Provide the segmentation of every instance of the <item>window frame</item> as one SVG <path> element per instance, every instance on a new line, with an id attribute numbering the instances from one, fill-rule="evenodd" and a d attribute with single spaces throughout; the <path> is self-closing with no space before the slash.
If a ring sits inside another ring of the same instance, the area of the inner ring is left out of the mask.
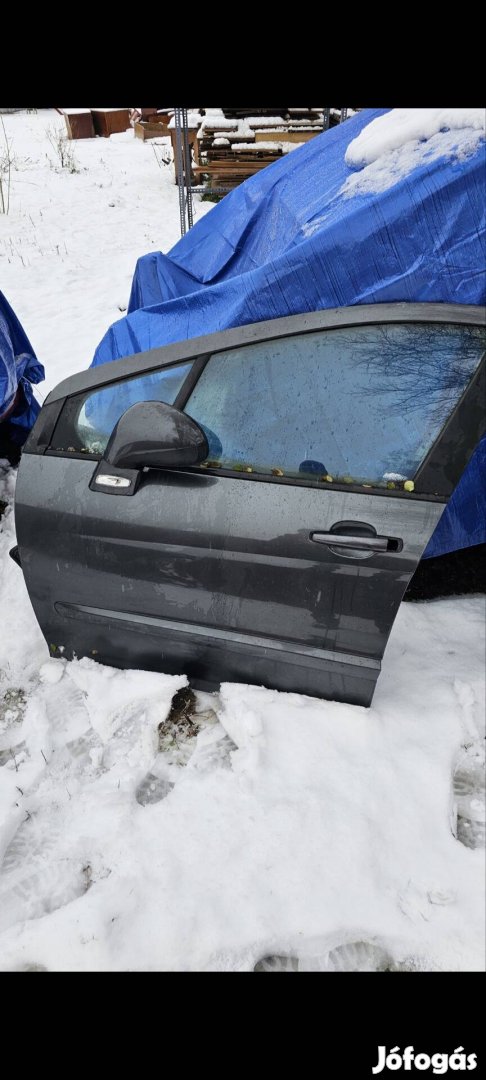
<path id="1" fill-rule="evenodd" d="M 193 365 L 175 399 L 174 407 L 183 410 L 210 357 L 220 353 L 243 348 L 247 345 L 339 328 L 408 323 L 484 326 L 486 308 L 479 306 L 430 303 L 392 303 L 356 306 L 306 313 L 242 326 L 135 354 L 82 372 L 63 381 L 49 394 L 39 418 L 24 447 L 24 452 L 99 462 L 103 455 L 84 452 L 55 450 L 51 445 L 57 425 L 67 401 L 77 397 L 84 399 L 86 391 L 99 389 L 193 360 Z M 484 353 L 475 373 L 416 473 L 419 482 L 435 481 L 436 492 L 420 492 L 350 484 L 328 483 L 318 480 L 242 472 L 238 470 L 195 466 L 180 471 L 260 482 L 309 487 L 324 491 L 329 489 L 364 494 L 443 502 L 449 498 L 473 451 L 466 451 L 465 460 L 456 468 L 457 476 L 445 475 L 446 457 L 440 453 L 440 444 L 448 439 L 467 436 L 471 420 L 482 428 L 480 397 L 485 381 L 485 358 Z M 481 438 L 482 430 L 475 441 Z"/>

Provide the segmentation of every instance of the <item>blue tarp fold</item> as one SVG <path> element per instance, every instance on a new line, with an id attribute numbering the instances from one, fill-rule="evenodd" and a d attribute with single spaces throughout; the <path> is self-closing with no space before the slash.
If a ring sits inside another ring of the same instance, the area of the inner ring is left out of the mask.
<path id="1" fill-rule="evenodd" d="M 8 427 L 8 435 L 12 442 L 22 446 L 41 409 L 33 394 L 32 384 L 44 380 L 44 368 L 38 361 L 31 345 L 17 317 L 3 294 L 0 291 L 0 423 Z"/>

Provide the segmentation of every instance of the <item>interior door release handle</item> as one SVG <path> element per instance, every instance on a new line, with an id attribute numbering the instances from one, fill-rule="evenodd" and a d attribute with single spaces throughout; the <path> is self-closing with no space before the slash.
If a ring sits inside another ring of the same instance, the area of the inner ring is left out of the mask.
<path id="1" fill-rule="evenodd" d="M 402 550 L 404 541 L 400 538 L 384 536 L 367 536 L 359 533 L 355 535 L 336 532 L 314 532 L 310 534 L 310 539 L 315 542 L 324 544 L 333 547 L 349 548 L 359 550 L 382 552 L 392 551 L 397 552 Z"/>

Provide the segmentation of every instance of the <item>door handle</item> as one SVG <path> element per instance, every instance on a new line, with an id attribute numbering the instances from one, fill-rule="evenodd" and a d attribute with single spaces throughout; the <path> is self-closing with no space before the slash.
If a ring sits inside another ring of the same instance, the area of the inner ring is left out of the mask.
<path id="1" fill-rule="evenodd" d="M 367 552 L 400 552 L 403 548 L 403 542 L 401 538 L 377 535 L 372 526 L 368 526 L 369 532 L 367 536 L 362 525 L 360 530 L 353 534 L 351 522 L 345 532 L 337 531 L 342 526 L 335 526 L 336 531 L 325 532 L 311 532 L 310 539 L 314 542 L 337 548 L 360 550 Z"/>

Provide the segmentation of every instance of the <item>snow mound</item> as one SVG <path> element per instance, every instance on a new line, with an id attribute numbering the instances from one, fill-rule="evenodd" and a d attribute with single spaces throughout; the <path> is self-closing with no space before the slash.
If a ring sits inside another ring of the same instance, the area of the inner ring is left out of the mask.
<path id="1" fill-rule="evenodd" d="M 398 149 L 413 141 L 421 141 L 426 140 L 442 132 L 471 130 L 477 133 L 477 138 L 484 136 L 486 124 L 486 114 L 484 109 L 394 109 L 384 115 L 377 118 L 364 128 L 358 137 L 349 144 L 345 157 L 346 163 L 352 167 L 359 168 L 371 164 L 390 151 Z"/>
<path id="2" fill-rule="evenodd" d="M 439 158 L 462 160 L 475 153 L 486 132 L 486 113 L 484 109 L 395 109 L 371 121 L 348 146 L 345 157 L 348 166 L 361 171 L 350 176 L 341 189 L 341 193 L 348 196 L 357 194 L 376 193 L 387 189 L 408 175 L 419 165 L 431 163 Z"/>

